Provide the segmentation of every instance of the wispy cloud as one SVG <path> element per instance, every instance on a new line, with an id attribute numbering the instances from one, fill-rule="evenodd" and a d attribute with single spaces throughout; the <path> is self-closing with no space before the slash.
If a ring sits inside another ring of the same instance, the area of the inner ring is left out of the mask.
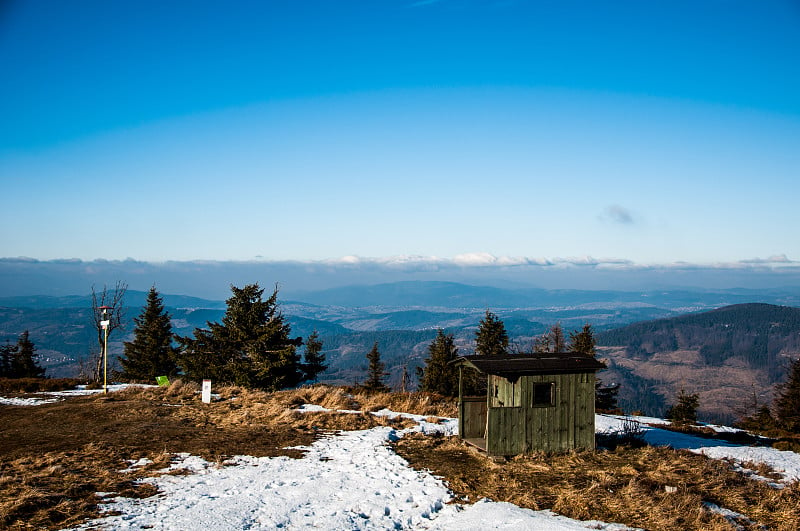
<path id="1" fill-rule="evenodd" d="M 633 225 L 636 221 L 635 217 L 632 211 L 622 206 L 614 204 L 609 206 L 604 209 L 603 214 L 599 217 L 603 220 L 623 225 Z"/>
<path id="2" fill-rule="evenodd" d="M 784 254 L 779 255 L 774 255 L 767 258 L 755 258 L 744 260 L 739 261 L 744 264 L 786 264 L 799 263 L 796 261 L 791 260 Z"/>

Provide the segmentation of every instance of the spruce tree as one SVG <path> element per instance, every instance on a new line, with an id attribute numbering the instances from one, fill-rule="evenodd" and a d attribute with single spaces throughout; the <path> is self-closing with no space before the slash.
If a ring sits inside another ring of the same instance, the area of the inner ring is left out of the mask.
<path id="1" fill-rule="evenodd" d="M 774 401 L 775 419 L 779 427 L 795 433 L 800 433 L 800 357 L 790 365 L 787 381 L 778 386 L 778 395 Z"/>
<path id="2" fill-rule="evenodd" d="M 11 355 L 10 366 L 10 373 L 12 378 L 40 378 L 45 376 L 45 369 L 39 366 L 36 359 L 36 351 L 34 343 L 30 340 L 28 330 L 25 330 L 19 337 L 16 347 Z"/>
<path id="3" fill-rule="evenodd" d="M 458 350 L 454 343 L 454 334 L 445 334 L 442 329 L 439 329 L 436 337 L 429 346 L 428 350 L 429 356 L 425 360 L 425 366 L 422 370 L 420 380 L 420 391 L 433 392 L 448 396 L 458 396 L 458 375 L 457 368 L 451 362 L 456 359 Z"/>
<path id="4" fill-rule="evenodd" d="M 574 331 L 570 333 L 570 342 L 569 351 L 580 353 L 594 357 L 596 354 L 595 341 L 592 328 L 587 322 L 579 333 Z"/>
<path id="5" fill-rule="evenodd" d="M 120 377 L 131 380 L 154 381 L 157 376 L 174 376 L 177 372 L 176 358 L 177 350 L 173 345 L 173 338 L 170 314 L 165 310 L 162 298 L 153 285 L 148 294 L 146 304 L 139 316 L 134 319 L 135 325 L 133 342 L 124 342 L 124 357 L 118 358 L 123 370 Z"/>
<path id="6" fill-rule="evenodd" d="M 11 378 L 11 362 L 13 354 L 16 350 L 16 346 L 11 344 L 7 339 L 6 344 L 0 347 L 0 378 Z"/>
<path id="7" fill-rule="evenodd" d="M 322 351 L 323 344 L 318 335 L 315 329 L 309 336 L 305 343 L 304 361 L 303 366 L 304 380 L 308 381 L 317 382 L 317 375 L 323 372 L 328 368 L 325 362 L 325 355 Z"/>
<path id="8" fill-rule="evenodd" d="M 484 318 L 480 321 L 478 329 L 476 333 L 476 352 L 478 355 L 491 356 L 501 356 L 507 353 L 509 342 L 508 336 L 503 321 L 487 309 Z"/>
<path id="9" fill-rule="evenodd" d="M 619 384 L 615 383 L 608 386 L 603 386 L 602 381 L 598 379 L 595 383 L 595 410 L 608 413 L 618 411 L 618 406 L 617 397 L 619 390 Z"/>
<path id="10" fill-rule="evenodd" d="M 368 368 L 368 377 L 363 387 L 369 390 L 384 392 L 389 390 L 384 381 L 387 374 L 385 371 L 385 365 L 381 360 L 377 342 L 375 342 L 372 348 L 366 356 L 369 363 Z"/>
<path id="11" fill-rule="evenodd" d="M 692 423 L 697 420 L 697 409 L 699 405 L 699 394 L 687 394 L 682 388 L 677 398 L 677 403 L 668 408 L 666 414 L 666 418 L 677 424 L 683 424 Z"/>
<path id="12" fill-rule="evenodd" d="M 277 286 L 268 300 L 263 300 L 263 289 L 256 284 L 251 284 L 241 288 L 231 286 L 232 296 L 226 301 L 227 309 L 221 323 L 207 322 L 208 329 L 195 329 L 194 338 L 180 337 L 179 365 L 187 376 L 197 379 L 207 378 L 224 383 L 230 383 L 272 391 L 295 386 L 303 380 L 303 374 L 297 347 L 301 342 L 300 338 L 290 339 L 291 327 L 279 310 L 277 300 Z"/>

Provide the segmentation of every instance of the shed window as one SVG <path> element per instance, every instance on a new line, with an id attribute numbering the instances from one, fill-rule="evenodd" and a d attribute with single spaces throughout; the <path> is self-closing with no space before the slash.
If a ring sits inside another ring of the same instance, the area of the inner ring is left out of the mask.
<path id="1" fill-rule="evenodd" d="M 535 383 L 533 386 L 533 401 L 532 405 L 535 407 L 545 407 L 553 405 L 554 389 L 554 383 Z"/>

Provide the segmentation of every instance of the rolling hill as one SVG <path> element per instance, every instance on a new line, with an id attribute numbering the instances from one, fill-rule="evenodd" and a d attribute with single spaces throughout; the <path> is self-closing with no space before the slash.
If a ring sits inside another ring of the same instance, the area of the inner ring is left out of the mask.
<path id="1" fill-rule="evenodd" d="M 681 388 L 700 395 L 700 412 L 707 418 L 729 420 L 739 415 L 743 405 L 754 396 L 763 403 L 772 401 L 775 384 L 785 378 L 788 362 L 800 355 L 800 308 L 757 303 L 733 305 L 705 312 L 632 324 L 596 334 L 600 356 L 609 359 L 609 369 L 599 376 L 604 380 L 621 382 L 620 402 L 629 409 L 643 409 L 649 414 L 660 414 Z"/>

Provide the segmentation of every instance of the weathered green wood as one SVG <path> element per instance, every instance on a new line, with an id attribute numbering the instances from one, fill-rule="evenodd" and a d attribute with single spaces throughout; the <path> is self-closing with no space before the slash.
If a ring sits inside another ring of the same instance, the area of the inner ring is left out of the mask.
<path id="1" fill-rule="evenodd" d="M 459 426 L 463 438 L 476 438 L 485 437 L 487 452 L 491 455 L 514 455 L 534 451 L 563 451 L 575 448 L 593 449 L 595 444 L 594 429 L 594 373 L 577 373 L 521 376 L 513 382 L 496 375 L 487 376 L 488 391 L 485 399 L 461 399 Z M 553 406 L 533 407 L 533 383 L 550 383 L 554 385 Z"/>
<path id="2" fill-rule="evenodd" d="M 520 407 L 509 408 L 502 407 L 488 409 L 488 423 L 489 427 L 487 441 L 487 452 L 491 455 L 515 455 L 523 452 L 525 439 L 524 432 L 521 428 L 524 422 L 524 409 Z"/>
<path id="3" fill-rule="evenodd" d="M 483 438 L 485 434 L 486 424 L 486 400 L 482 397 L 464 397 L 461 402 L 461 409 L 463 417 L 459 419 L 459 433 L 462 438 Z"/>

